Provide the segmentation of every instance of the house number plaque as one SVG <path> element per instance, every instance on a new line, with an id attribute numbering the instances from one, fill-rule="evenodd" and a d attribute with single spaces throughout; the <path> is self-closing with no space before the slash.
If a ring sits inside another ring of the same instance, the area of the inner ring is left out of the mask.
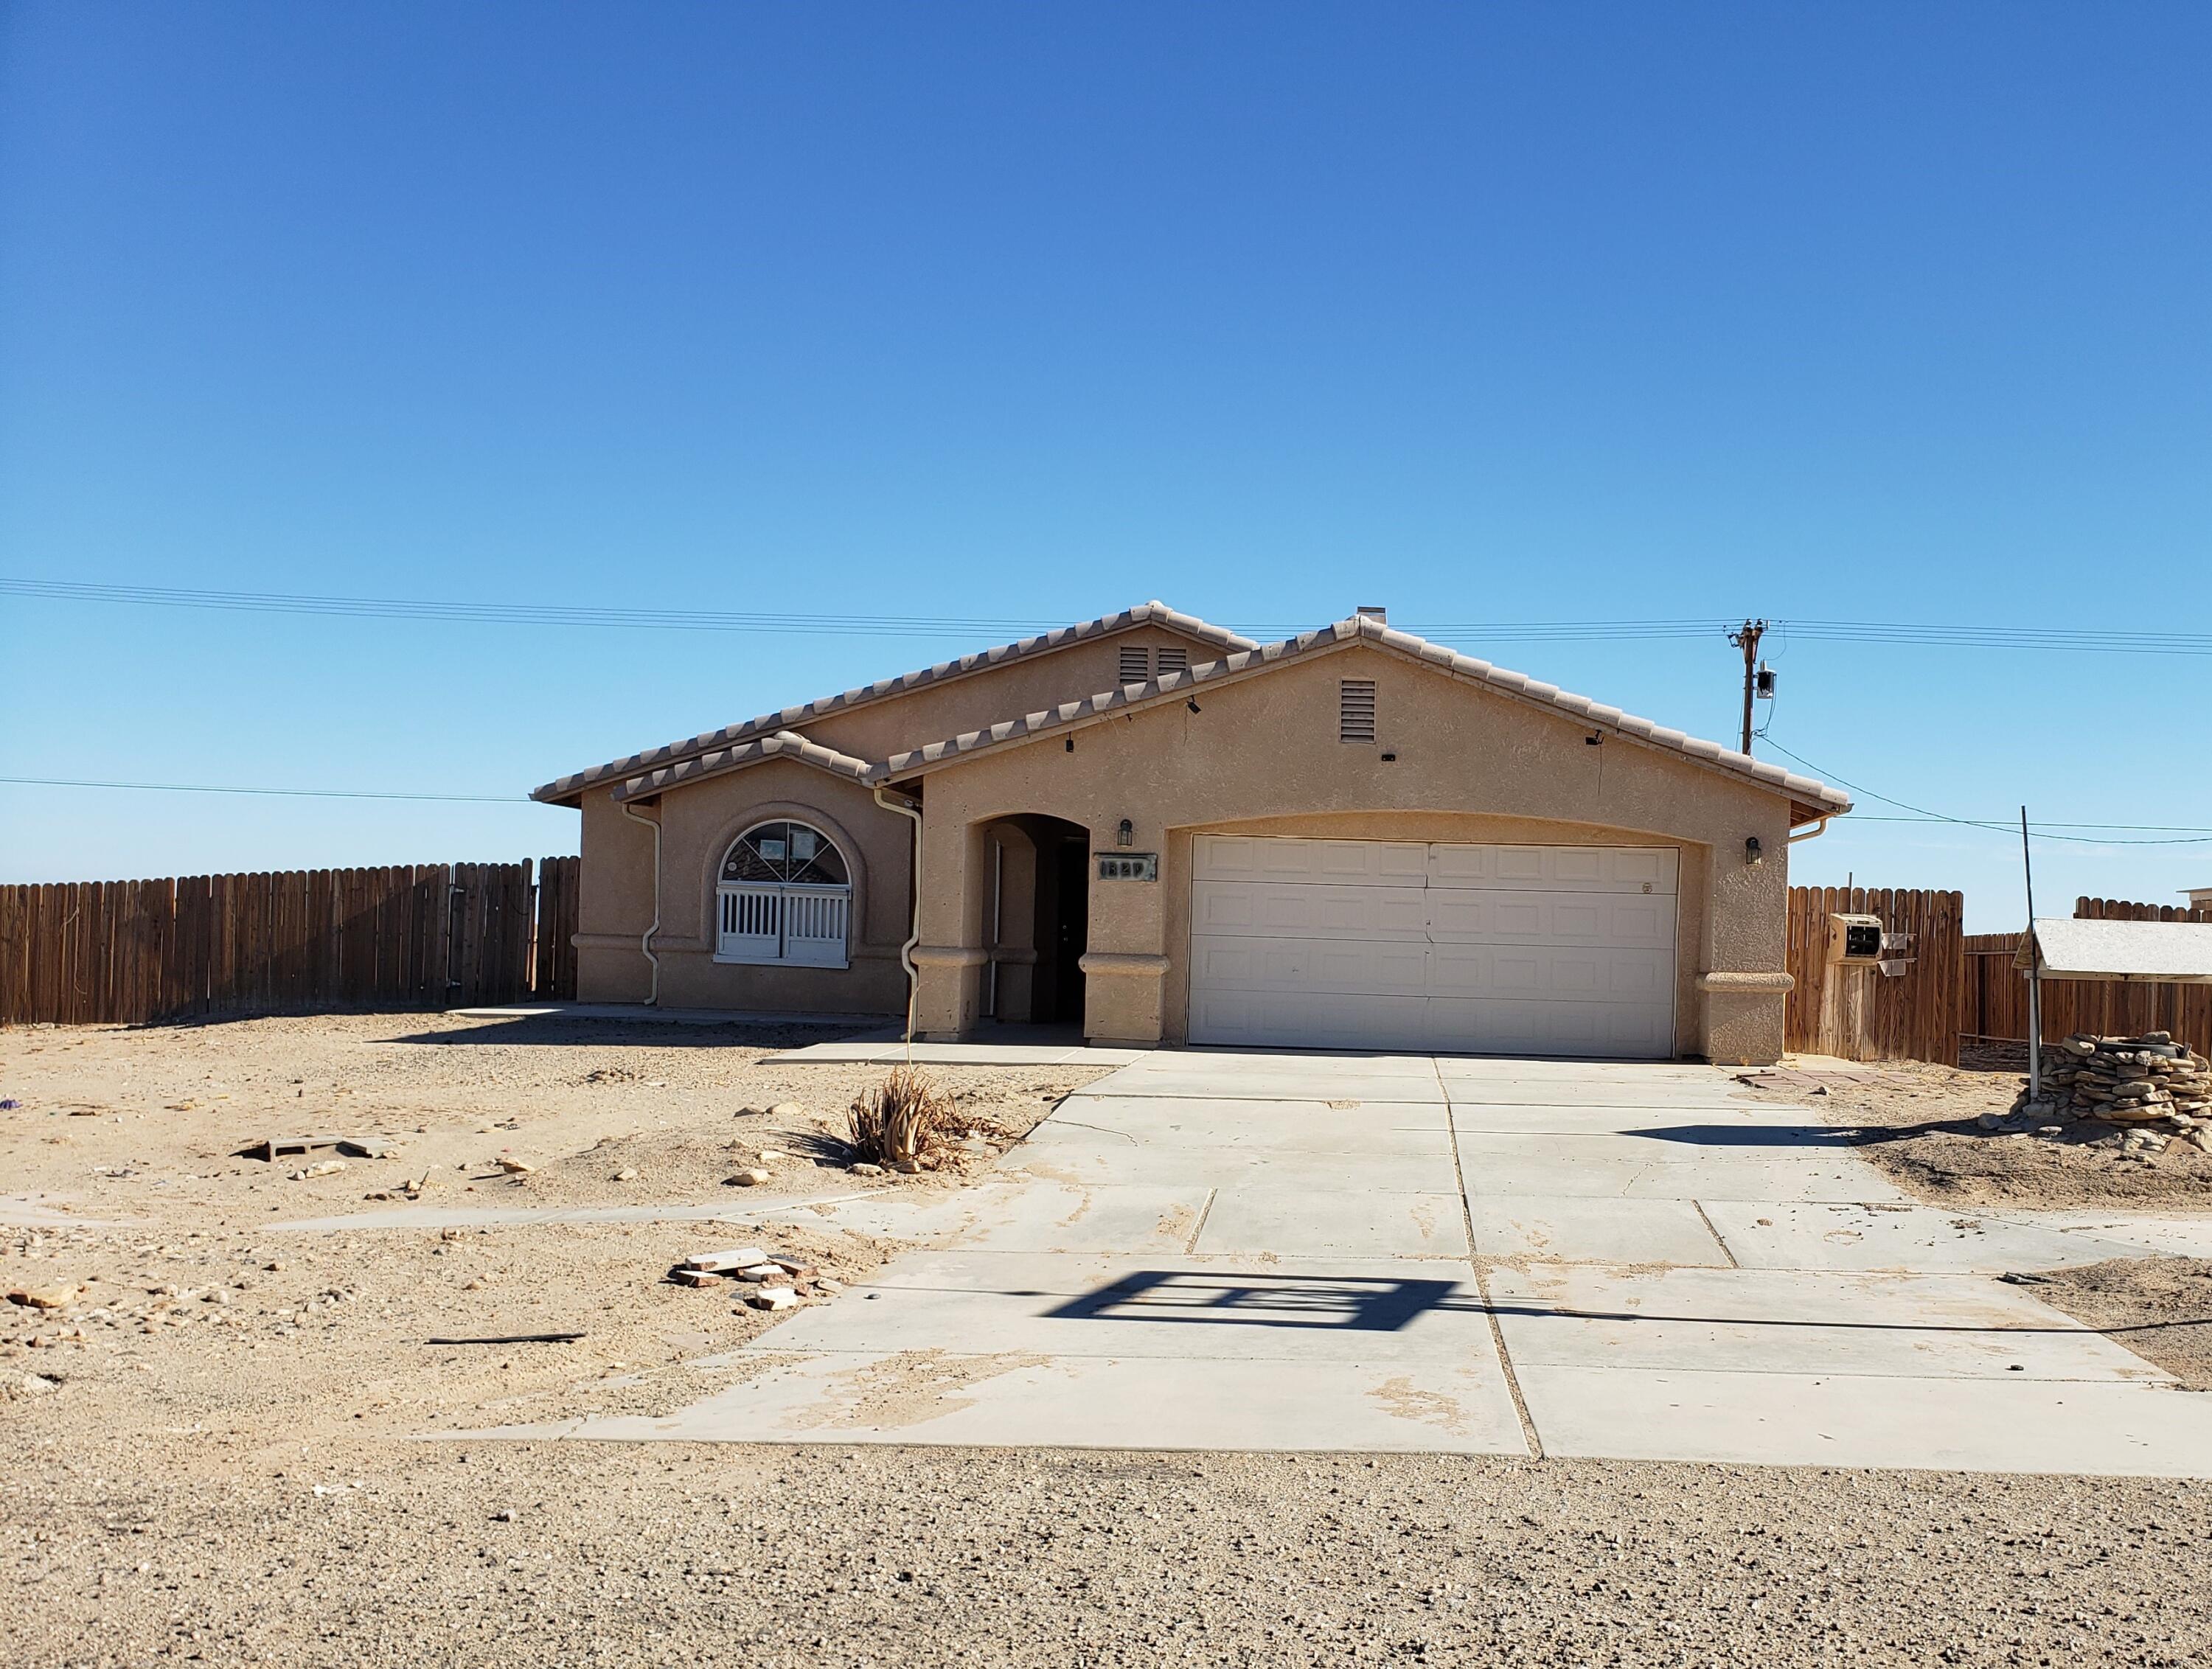
<path id="1" fill-rule="evenodd" d="M 1103 881 L 1158 881 L 1158 860 L 1157 853 L 1115 852 L 1097 853 L 1098 878 Z"/>

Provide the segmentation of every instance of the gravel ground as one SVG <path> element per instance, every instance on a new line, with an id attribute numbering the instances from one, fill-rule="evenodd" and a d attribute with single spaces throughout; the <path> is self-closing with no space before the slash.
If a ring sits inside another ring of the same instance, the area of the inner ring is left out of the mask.
<path id="1" fill-rule="evenodd" d="M 67 1308 L 0 1312 L 1 1662 L 10 1666 L 329 1665 L 1545 1664 L 2193 1664 L 2212 1651 L 2212 1593 L 2194 1580 L 2212 1508 L 2202 1484 L 1407 1457 L 1278 1457 L 415 1441 L 479 1425 L 683 1406 L 739 1372 L 687 1366 L 772 1325 L 725 1290 L 677 1289 L 662 1278 L 679 1253 L 733 1235 L 712 1224 L 600 1224 L 282 1234 L 272 1219 L 376 1208 L 362 1197 L 429 1174 L 428 1205 L 630 1203 L 718 1196 L 729 1168 L 820 1134 L 878 1068 L 767 1068 L 759 1034 L 349 1017 L 172 1029 L 0 1032 L 0 1166 L 9 1190 L 112 1222 L 10 1231 L 0 1289 L 68 1289 Z M 1018 1132 L 1091 1073 L 968 1069 L 939 1073 L 981 1130 Z M 394 1134 L 404 1152 L 313 1179 L 230 1155 L 250 1137 L 305 1128 Z M 826 1206 L 818 1228 L 774 1237 L 836 1279 L 899 1249 L 840 1228 Z M 586 1335 L 572 1344 L 429 1346 L 428 1338 L 560 1330 Z M 776 1159 L 769 1193 L 854 1186 L 843 1174 Z M 944 1173 L 881 1185 L 932 1193 L 962 1185 Z M 769 1119 L 741 1109 L 789 1099 L 805 1111 Z"/>
<path id="2" fill-rule="evenodd" d="M 1828 1124 L 1859 1127 L 1866 1134 L 1862 1153 L 1897 1186 L 1919 1199 L 1940 1205 L 2063 1209 L 2115 1206 L 2157 1214 L 2212 1210 L 2212 1156 L 2177 1140 L 2158 1153 L 2122 1151 L 2123 1138 L 2101 1123 L 2068 1124 L 2063 1139 L 1984 1130 L 1976 1122 L 1981 1114 L 2007 1112 L 2021 1083 L 2017 1071 L 1961 1070 L 1917 1061 L 1893 1061 L 1851 1069 L 1873 1074 L 1864 1083 L 1834 1077 L 1825 1095 L 1810 1099 Z M 1753 1090 L 1759 1099 L 1808 1105 L 1803 1089 Z"/>
<path id="3" fill-rule="evenodd" d="M 662 1446 L 319 1443 L 229 1450 L 208 1437 L 194 1462 L 151 1466 L 116 1439 L 18 1455 L 0 1482 L 0 1535 L 11 1600 L 0 1617 L 0 1658 L 27 1667 L 178 1662 L 290 1665 L 1237 1666 L 1451 1663 L 1553 1665 L 2190 1665 L 2212 1654 L 2212 1594 L 2197 1578 L 2212 1507 L 2201 1484 L 1400 1457 L 1285 1457 Z"/>

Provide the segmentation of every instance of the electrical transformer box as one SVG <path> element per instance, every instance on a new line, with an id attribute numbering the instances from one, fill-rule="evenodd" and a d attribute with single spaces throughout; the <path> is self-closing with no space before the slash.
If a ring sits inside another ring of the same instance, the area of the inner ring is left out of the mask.
<path id="1" fill-rule="evenodd" d="M 1872 964 L 1881 961 L 1885 949 L 1883 927 L 1879 917 L 1860 914 L 1832 914 L 1829 917 L 1830 931 L 1827 960 L 1832 964 Z"/>

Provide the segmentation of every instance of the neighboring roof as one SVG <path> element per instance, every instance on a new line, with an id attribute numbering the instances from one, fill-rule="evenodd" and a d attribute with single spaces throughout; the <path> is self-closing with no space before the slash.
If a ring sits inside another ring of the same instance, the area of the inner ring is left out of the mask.
<path id="1" fill-rule="evenodd" d="M 2212 924 L 2039 918 L 2033 924 L 2033 945 L 2040 954 L 2043 978 L 2064 980 L 2212 983 Z M 2030 939 L 2024 935 L 2014 960 L 2017 968 L 2030 968 Z"/>
<path id="2" fill-rule="evenodd" d="M 615 800 L 624 801 L 656 794 L 699 777 L 741 769 L 768 759 L 782 757 L 865 784 L 877 778 L 882 769 L 864 760 L 824 747 L 790 731 L 780 731 L 769 736 L 687 760 L 624 781 L 614 792 Z"/>
<path id="3" fill-rule="evenodd" d="M 1391 628 L 1370 616 L 1357 616 L 1291 640 L 1237 653 L 1141 684 L 1133 684 L 890 756 L 878 774 L 885 780 L 921 775 L 994 748 L 1013 744 L 1174 697 L 1195 688 L 1257 675 L 1305 656 L 1360 642 L 1463 680 L 1740 777 L 1790 798 L 1808 819 L 1848 811 L 1853 803 L 1842 791 L 1725 748 Z"/>
<path id="4" fill-rule="evenodd" d="M 683 761 L 864 705 L 1068 646 L 1074 643 L 1145 625 L 1162 626 L 1222 650 L 1247 651 L 1259 647 L 1254 641 L 1152 600 L 1127 610 L 744 722 L 564 776 L 532 791 L 531 799 L 550 803 L 570 801 L 603 781 L 635 776 L 643 769 Z"/>

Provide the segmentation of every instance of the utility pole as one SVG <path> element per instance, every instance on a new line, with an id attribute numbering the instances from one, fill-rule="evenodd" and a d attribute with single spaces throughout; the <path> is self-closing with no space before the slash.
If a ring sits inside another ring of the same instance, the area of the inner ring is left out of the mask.
<path id="1" fill-rule="evenodd" d="M 1751 754 L 1753 729 L 1753 702 L 1755 689 L 1758 646 L 1769 622 L 1763 620 L 1747 620 L 1741 629 L 1729 634 L 1729 642 L 1741 648 L 1744 664 L 1741 723 L 1741 752 L 1747 756 Z"/>
<path id="2" fill-rule="evenodd" d="M 2030 1107 L 2039 1106 L 2043 1100 L 2040 1059 L 2042 1039 L 2040 988 L 2039 946 L 2036 939 L 2031 853 L 2027 807 L 2021 808 L 2023 871 L 2027 908 L 2027 944 L 2029 950 L 2028 991 L 2029 1021 L 2027 1097 Z"/>

